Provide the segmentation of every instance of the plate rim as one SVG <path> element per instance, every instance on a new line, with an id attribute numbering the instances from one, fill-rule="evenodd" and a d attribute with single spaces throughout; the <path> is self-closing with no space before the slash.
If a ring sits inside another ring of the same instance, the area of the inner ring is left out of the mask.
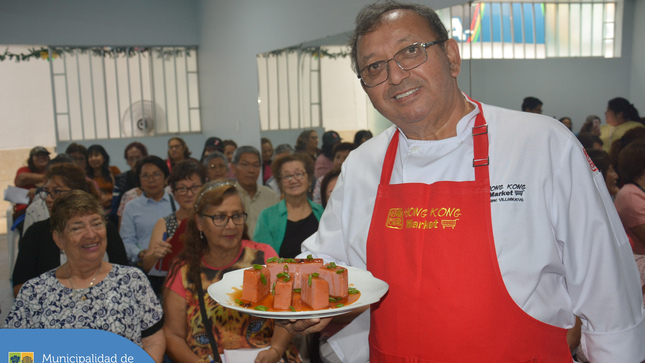
<path id="1" fill-rule="evenodd" d="M 292 312 L 288 311 L 266 311 L 254 310 L 242 307 L 235 304 L 221 295 L 229 292 L 219 292 L 218 288 L 223 285 L 230 289 L 234 288 L 235 281 L 232 281 L 239 275 L 243 275 L 243 271 L 249 268 L 239 269 L 225 273 L 220 281 L 215 282 L 208 286 L 207 291 L 209 296 L 221 306 L 257 317 L 272 319 L 305 319 L 330 317 L 344 314 L 364 306 L 368 306 L 378 301 L 386 294 L 389 289 L 389 285 L 384 281 L 374 277 L 370 271 L 351 266 L 337 265 L 348 269 L 349 284 L 353 284 L 352 280 L 361 279 L 368 279 L 369 284 L 375 284 L 374 289 L 368 292 L 363 292 L 359 286 L 356 287 L 361 291 L 361 297 L 355 302 L 350 305 L 335 309 L 330 309 Z M 225 300 L 223 304 L 220 300 L 220 298 Z M 238 288 L 242 287 L 241 280 Z"/>

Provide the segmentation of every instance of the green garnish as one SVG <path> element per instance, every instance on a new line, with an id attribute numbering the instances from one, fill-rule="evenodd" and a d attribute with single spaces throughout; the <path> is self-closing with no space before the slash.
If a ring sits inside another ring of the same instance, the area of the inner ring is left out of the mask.
<path id="1" fill-rule="evenodd" d="M 260 270 L 264 267 L 263 266 L 258 264 L 254 264 L 253 267 L 256 270 Z"/>
<path id="2" fill-rule="evenodd" d="M 260 273 L 260 280 L 264 286 L 265 284 L 266 286 L 267 282 L 266 278 L 263 273 Z"/>
<path id="3" fill-rule="evenodd" d="M 337 302 L 338 300 L 332 297 L 329 297 L 329 302 Z"/>
<path id="4" fill-rule="evenodd" d="M 334 262 L 330 262 L 330 266 L 333 268 L 336 268 L 337 266 Z"/>
<path id="5" fill-rule="evenodd" d="M 289 263 L 294 263 L 298 262 L 296 260 L 292 258 L 290 258 L 286 259 L 286 262 Z"/>
<path id="6" fill-rule="evenodd" d="M 284 278 L 283 281 L 286 282 L 290 281 L 290 279 L 288 275 L 286 275 L 288 276 Z"/>
<path id="7" fill-rule="evenodd" d="M 307 260 L 312 260 L 313 258 L 313 257 L 310 253 L 307 257 Z"/>
<path id="8" fill-rule="evenodd" d="M 289 308 L 292 312 L 296 312 L 296 310 L 293 306 L 289 306 Z"/>
<path id="9" fill-rule="evenodd" d="M 270 263 L 278 261 L 279 257 L 273 257 L 268 259 L 265 261 L 268 263 Z"/>
<path id="10" fill-rule="evenodd" d="M 301 291 L 301 289 L 299 288 L 295 288 L 297 289 L 293 289 L 293 293 L 294 292 L 300 293 Z"/>
<path id="11" fill-rule="evenodd" d="M 286 260 L 283 258 L 279 258 L 278 262 L 281 263 L 282 263 Z"/>
<path id="12" fill-rule="evenodd" d="M 276 276 L 279 278 L 287 277 L 288 275 L 286 273 L 280 272 L 282 273 L 278 273 Z"/>
<path id="13" fill-rule="evenodd" d="M 339 304 L 338 304 L 334 307 L 338 308 L 342 307 L 345 305 L 341 303 Z"/>
<path id="14" fill-rule="evenodd" d="M 235 299 L 235 303 L 241 306 L 243 306 L 245 304 L 242 300 L 238 299 Z"/>
<path id="15" fill-rule="evenodd" d="M 274 282 L 271 292 L 272 292 L 272 295 L 275 295 L 275 287 L 277 282 Z"/>
<path id="16" fill-rule="evenodd" d="M 312 282 L 313 274 L 311 275 L 309 275 L 308 280 L 308 285 L 311 286 L 312 284 Z"/>
<path id="17" fill-rule="evenodd" d="M 312 273 L 313 278 L 314 277 L 318 277 L 319 275 L 319 273 Z"/>
<path id="18" fill-rule="evenodd" d="M 351 287 L 348 289 L 348 293 L 351 294 L 357 294 L 361 292 L 355 288 Z"/>
<path id="19" fill-rule="evenodd" d="M 268 311 L 268 308 L 264 306 L 260 305 L 257 306 L 253 309 L 263 311 Z"/>
<path id="20" fill-rule="evenodd" d="M 344 269 L 340 269 L 335 272 L 338 274 L 342 274 L 345 270 Z"/>

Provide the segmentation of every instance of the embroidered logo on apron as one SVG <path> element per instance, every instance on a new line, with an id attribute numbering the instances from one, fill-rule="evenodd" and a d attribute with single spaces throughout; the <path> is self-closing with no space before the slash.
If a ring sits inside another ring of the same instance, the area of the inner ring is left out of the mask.
<path id="1" fill-rule="evenodd" d="M 461 208 L 449 207 L 426 208 L 422 207 L 409 207 L 405 208 L 390 208 L 388 214 L 385 224 L 385 227 L 392 229 L 448 229 L 454 230 L 462 213 Z"/>

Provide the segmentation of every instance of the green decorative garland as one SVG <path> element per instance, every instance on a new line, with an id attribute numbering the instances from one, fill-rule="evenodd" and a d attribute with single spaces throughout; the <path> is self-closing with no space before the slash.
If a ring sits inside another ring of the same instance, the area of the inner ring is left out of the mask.
<path id="1" fill-rule="evenodd" d="M 322 47 L 309 47 L 293 46 L 264 53 L 258 54 L 258 57 L 262 57 L 266 58 L 272 56 L 276 57 L 284 54 L 295 53 L 299 53 L 308 54 L 315 58 L 321 58 L 325 57 L 333 59 L 340 58 L 344 58 L 348 57 L 351 53 L 344 51 L 336 52 L 332 52 Z"/>
<path id="2" fill-rule="evenodd" d="M 184 47 L 173 49 L 169 49 L 158 47 L 51 47 L 53 53 L 51 57 L 54 59 L 65 53 L 72 55 L 78 51 L 82 54 L 91 54 L 97 57 L 103 57 L 116 58 L 122 56 L 130 58 L 142 54 L 155 54 L 158 58 L 162 57 L 168 59 L 172 57 L 190 56 L 190 52 L 197 49 L 197 47 Z M 13 60 L 17 62 L 24 61 L 28 61 L 32 59 L 39 59 L 50 60 L 49 48 L 43 47 L 39 49 L 34 48 L 28 49 L 28 53 L 22 53 L 18 54 L 9 52 L 8 47 L 4 53 L 0 53 L 0 61 Z"/>

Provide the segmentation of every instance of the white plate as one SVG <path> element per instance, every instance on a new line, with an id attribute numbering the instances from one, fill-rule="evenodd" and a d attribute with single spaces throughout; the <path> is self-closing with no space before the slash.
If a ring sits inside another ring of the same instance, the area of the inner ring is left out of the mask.
<path id="1" fill-rule="evenodd" d="M 237 305 L 229 294 L 233 292 L 233 288 L 237 288 L 242 289 L 243 281 L 243 269 L 236 270 L 225 274 L 222 280 L 210 285 L 207 290 L 209 295 L 218 303 L 222 306 L 252 315 L 264 318 L 281 319 L 304 319 L 330 317 L 346 313 L 360 307 L 366 306 L 379 301 L 389 288 L 388 284 L 383 281 L 376 278 L 368 271 L 352 267 L 346 267 L 348 270 L 348 278 L 350 286 L 359 290 L 361 294 L 358 300 L 349 305 L 338 308 L 309 311 L 296 312 L 286 311 L 263 311 L 247 308 Z"/>

